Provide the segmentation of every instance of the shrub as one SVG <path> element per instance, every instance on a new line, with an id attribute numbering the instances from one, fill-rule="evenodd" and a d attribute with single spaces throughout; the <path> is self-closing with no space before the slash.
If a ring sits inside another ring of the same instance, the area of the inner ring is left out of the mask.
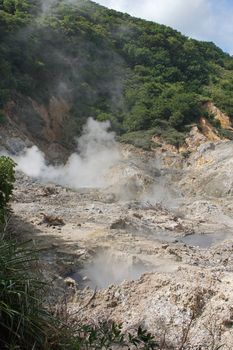
<path id="1" fill-rule="evenodd" d="M 151 150 L 152 143 L 151 139 L 154 134 L 156 133 L 154 128 L 150 130 L 146 131 L 138 131 L 132 132 L 125 134 L 119 138 L 120 141 L 124 143 L 128 143 L 145 150 Z"/>
<path id="2" fill-rule="evenodd" d="M 0 349 L 42 349 L 46 344 L 48 340 L 49 329 L 51 329 L 52 323 L 49 319 L 49 315 L 42 306 L 41 292 L 45 284 L 41 282 L 31 274 L 31 263 L 35 258 L 35 254 L 29 249 L 25 245 L 21 245 L 1 239 L 0 242 L 0 328 Z"/>
<path id="3" fill-rule="evenodd" d="M 7 205 L 13 190 L 13 184 L 15 180 L 15 176 L 14 171 L 15 163 L 9 157 L 3 156 L 1 157 L 0 158 L 0 224 L 3 224 L 5 219 Z"/>
<path id="4" fill-rule="evenodd" d="M 218 132 L 221 137 L 226 138 L 230 140 L 233 140 L 233 131 L 224 129 L 219 129 Z"/>
<path id="5" fill-rule="evenodd" d="M 1 110 L 0 111 L 0 124 L 4 124 L 6 119 L 4 112 Z"/>
<path id="6" fill-rule="evenodd" d="M 74 331 L 75 336 L 69 337 L 69 341 L 66 337 L 67 342 L 63 342 L 64 349 L 75 350 L 95 350 L 99 349 L 103 350 L 114 349 L 131 349 L 152 350 L 159 349 L 159 343 L 155 341 L 155 340 L 151 333 L 147 331 L 140 327 L 134 332 L 122 332 L 122 325 L 109 321 L 103 321 L 95 325 L 93 324 L 89 324 L 78 326 Z"/>

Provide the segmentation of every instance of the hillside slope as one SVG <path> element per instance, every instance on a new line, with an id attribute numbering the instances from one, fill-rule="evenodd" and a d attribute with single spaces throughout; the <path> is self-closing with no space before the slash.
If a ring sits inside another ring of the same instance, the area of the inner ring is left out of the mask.
<path id="1" fill-rule="evenodd" d="M 105 8 L 87 0 L 78 0 L 71 3 L 63 0 L 53 1 L 53 5 L 46 6 L 45 1 L 36 0 L 30 1 L 0 0 L 0 113 L 2 124 L 7 118 L 13 127 L 24 131 L 28 138 L 39 145 L 57 144 L 66 148 L 73 146 L 73 137 L 79 134 L 86 119 L 91 116 L 99 120 L 110 120 L 115 131 L 127 141 L 146 131 L 146 135 L 160 135 L 172 144 L 177 145 L 182 143 L 192 124 L 198 124 L 200 116 L 205 116 L 218 128 L 221 135 L 232 138 L 232 131 L 222 131 L 220 125 L 204 107 L 206 102 L 212 102 L 233 120 L 233 58 L 223 52 L 212 43 L 200 42 L 186 37 L 168 27 L 139 19 Z"/>

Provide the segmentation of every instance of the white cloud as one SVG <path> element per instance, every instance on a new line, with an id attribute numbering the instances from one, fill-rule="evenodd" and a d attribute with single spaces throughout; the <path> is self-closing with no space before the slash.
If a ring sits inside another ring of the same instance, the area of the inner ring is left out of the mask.
<path id="1" fill-rule="evenodd" d="M 138 0 L 98 0 L 99 3 L 105 6 L 116 9 L 116 10 L 129 13 L 134 16 L 140 17 L 173 27 L 174 28 L 191 37 L 201 40 L 213 41 L 218 45 L 232 54 L 233 52 L 233 28 L 232 24 L 233 18 L 233 6 L 226 0 L 194 0 L 190 1 L 186 0 L 146 0 L 142 1 Z"/>

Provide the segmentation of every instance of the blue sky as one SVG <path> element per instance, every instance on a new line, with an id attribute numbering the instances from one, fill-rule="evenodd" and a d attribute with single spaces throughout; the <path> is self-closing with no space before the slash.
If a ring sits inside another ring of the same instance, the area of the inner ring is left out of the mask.
<path id="1" fill-rule="evenodd" d="M 225 51 L 233 55 L 233 0 L 95 0 L 96 2 L 119 11 L 126 12 L 132 15 L 150 20 L 170 26 L 189 36 L 200 40 L 213 41 Z"/>

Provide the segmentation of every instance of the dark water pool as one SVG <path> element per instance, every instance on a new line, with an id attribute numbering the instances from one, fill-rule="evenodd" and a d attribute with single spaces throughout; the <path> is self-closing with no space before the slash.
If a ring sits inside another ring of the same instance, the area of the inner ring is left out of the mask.
<path id="1" fill-rule="evenodd" d="M 205 249 L 222 242 L 223 241 L 232 237 L 233 237 L 233 232 L 232 235 L 228 233 L 207 233 L 205 234 L 195 234 L 186 236 L 181 238 L 179 241 L 186 244 L 192 246 L 196 246 Z"/>

